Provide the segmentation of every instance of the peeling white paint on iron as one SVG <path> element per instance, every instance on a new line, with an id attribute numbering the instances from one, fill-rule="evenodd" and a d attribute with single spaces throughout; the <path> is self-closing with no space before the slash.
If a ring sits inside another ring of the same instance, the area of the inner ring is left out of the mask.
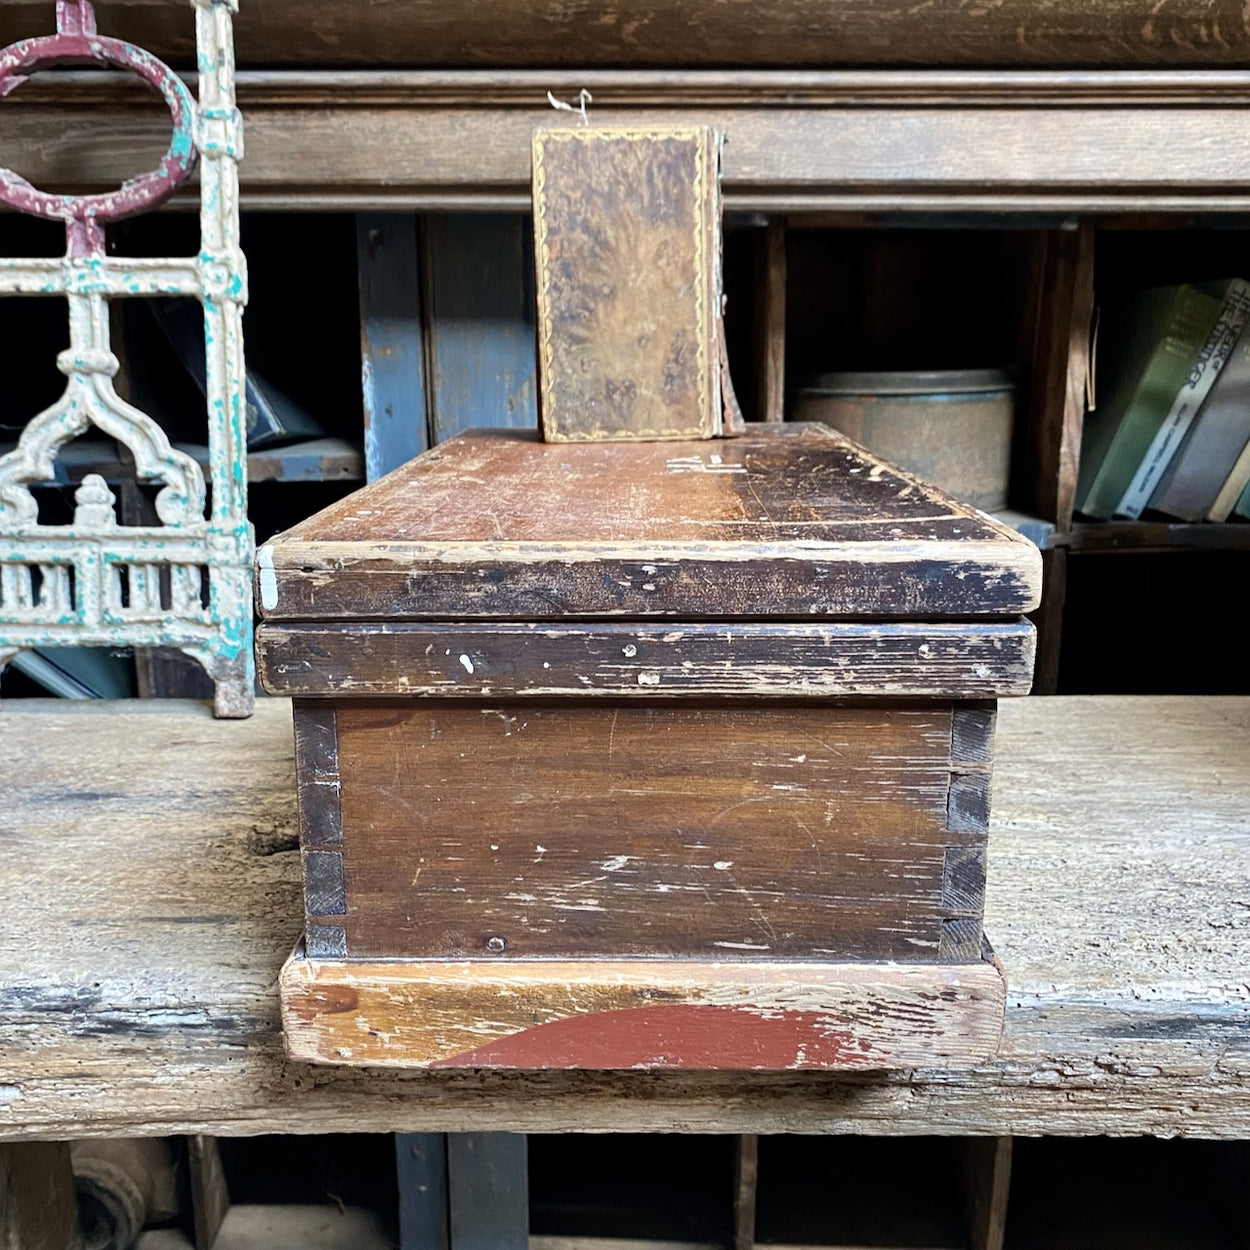
<path id="1" fill-rule="evenodd" d="M 0 295 L 65 296 L 69 306 L 70 346 L 56 361 L 68 382 L 63 397 L 27 424 L 16 448 L 0 460 L 0 666 L 20 649 L 44 646 L 176 647 L 201 663 L 217 684 L 216 713 L 244 717 L 253 709 L 252 594 L 253 537 L 247 517 L 246 425 L 242 313 L 247 300 L 247 273 L 239 239 L 238 161 L 243 151 L 241 116 L 236 106 L 232 19 L 238 0 L 191 0 L 196 22 L 200 96 L 192 123 L 201 166 L 201 249 L 194 259 L 126 259 L 70 249 L 64 258 L 0 259 Z M 194 460 L 172 447 L 156 421 L 119 398 L 112 383 L 120 365 L 109 341 L 108 300 L 159 295 L 198 296 L 204 307 L 207 417 L 213 504 L 207 516 L 205 477 Z M 115 498 L 102 478 L 90 474 L 76 493 L 74 523 L 64 526 L 41 525 L 31 486 L 51 479 L 60 448 L 94 425 L 133 454 L 137 480 L 159 484 L 156 527 L 121 527 L 115 513 Z"/>

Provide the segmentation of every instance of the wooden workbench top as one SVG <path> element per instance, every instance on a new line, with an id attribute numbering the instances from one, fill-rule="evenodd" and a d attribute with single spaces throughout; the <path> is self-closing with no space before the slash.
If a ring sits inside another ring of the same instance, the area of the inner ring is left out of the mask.
<path id="1" fill-rule="evenodd" d="M 275 977 L 302 927 L 289 706 L 264 700 L 250 722 L 218 721 L 189 703 L 74 704 L 12 701 L 0 713 L 0 879 L 6 904 L 0 924 L 0 1137 L 50 1138 L 205 1131 L 225 1135 L 302 1131 L 603 1130 L 1023 1134 L 1115 1133 L 1250 1137 L 1250 699 L 1064 698 L 1002 704 L 986 925 L 1010 981 L 1006 1035 L 998 1060 L 970 1073 L 820 1074 L 388 1073 L 308 1068 L 283 1058 Z"/>

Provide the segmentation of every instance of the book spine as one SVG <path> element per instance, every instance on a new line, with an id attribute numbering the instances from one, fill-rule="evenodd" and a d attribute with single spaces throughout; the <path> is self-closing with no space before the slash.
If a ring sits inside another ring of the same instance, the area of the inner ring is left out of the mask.
<path id="1" fill-rule="evenodd" d="M 1206 518 L 1243 450 L 1250 441 L 1250 325 L 1249 321 L 1207 399 L 1202 406 L 1149 505 L 1151 509 L 1185 522 L 1199 522 Z"/>
<path id="2" fill-rule="evenodd" d="M 1250 482 L 1244 488 L 1233 510 L 1236 515 L 1244 519 L 1250 520 Z"/>
<path id="3" fill-rule="evenodd" d="M 1145 291 L 1125 324 L 1115 369 L 1109 375 L 1113 385 L 1096 410 L 1091 409 L 1085 422 L 1078 486 L 1078 510 L 1094 519 L 1110 519 L 1219 314 L 1221 299 L 1191 285 Z"/>
<path id="4" fill-rule="evenodd" d="M 1242 510 L 1246 505 L 1246 492 L 1250 487 L 1250 442 L 1243 449 L 1206 516 L 1206 520 L 1212 522 L 1225 522 L 1234 511 L 1239 515 L 1246 515 Z"/>
<path id="5" fill-rule="evenodd" d="M 1115 510 L 1115 516 L 1137 519 L 1150 501 L 1216 378 L 1238 342 L 1242 330 L 1250 318 L 1250 284 L 1240 278 L 1230 282 L 1214 327 L 1208 335 L 1189 373 Z"/>

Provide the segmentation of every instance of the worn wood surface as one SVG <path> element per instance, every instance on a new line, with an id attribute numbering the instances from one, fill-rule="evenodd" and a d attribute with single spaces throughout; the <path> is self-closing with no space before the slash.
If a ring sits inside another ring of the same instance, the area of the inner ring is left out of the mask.
<path id="1" fill-rule="evenodd" d="M 899 0 L 767 0 L 744 7 L 729 0 L 598 0 L 597 4 L 533 0 L 468 0 L 451 8 L 428 0 L 359 0 L 345 9 L 309 0 L 267 0 L 240 12 L 237 24 L 238 55 L 244 65 L 492 65 L 642 64 L 871 65 L 1240 65 L 1250 59 L 1250 19 L 1236 0 L 1177 0 L 1162 6 L 1149 0 L 1008 0 L 987 6 L 943 0 L 921 7 Z M 176 0 L 100 0 L 100 31 L 136 40 L 181 65 L 194 63 L 188 18 Z M 53 26 L 45 5 L 29 0 L 13 0 L 0 7 L 0 44 L 31 33 L 50 33 Z"/>
<path id="2" fill-rule="evenodd" d="M 369 481 L 376 480 L 427 449 L 430 441 L 426 396 L 427 383 L 418 253 L 418 222 L 414 214 L 360 214 L 357 219 L 357 244 L 365 466 Z"/>
<path id="3" fill-rule="evenodd" d="M 187 1172 L 194 1250 L 213 1250 L 231 1206 L 226 1178 L 217 1139 L 206 1134 L 194 1134 L 187 1138 Z"/>
<path id="4" fill-rule="evenodd" d="M 719 138 L 707 127 L 612 128 L 560 126 L 537 131 L 533 140 L 533 190 L 542 430 L 546 441 L 709 439 L 721 432 L 719 325 L 720 237 Z"/>
<path id="5" fill-rule="evenodd" d="M 574 616 L 707 618 L 849 616 L 905 618 L 1013 616 L 1036 607 L 1041 587 L 1038 549 L 1012 531 L 847 442 L 825 426 L 761 426 L 739 438 L 711 442 L 547 444 L 524 431 L 472 431 L 434 449 L 406 467 L 302 522 L 264 547 L 259 556 L 259 606 L 268 620 L 548 618 Z"/>
<path id="6" fill-rule="evenodd" d="M 342 953 L 353 959 L 408 957 L 525 959 L 687 955 L 708 959 L 878 959 L 963 961 L 980 951 L 985 829 L 994 714 L 982 705 L 872 701 L 861 704 L 501 703 L 408 702 L 297 703 L 305 871 L 310 927 L 342 930 Z M 320 793 L 330 776 L 335 778 L 329 811 Z M 332 715 L 337 738 L 322 731 Z"/>
<path id="7" fill-rule="evenodd" d="M 77 1202 L 68 1142 L 0 1144 L 0 1250 L 82 1250 L 77 1217 Z"/>
<path id="8" fill-rule="evenodd" d="M 1119 214 L 1150 211 L 1248 211 L 1250 72 L 899 71 L 620 71 L 583 69 L 244 74 L 239 85 L 249 141 L 242 172 L 244 204 L 271 208 L 382 209 L 530 208 L 531 132 L 555 118 L 545 93 L 567 100 L 589 89 L 595 124 L 639 127 L 679 124 L 710 125 L 726 135 L 723 178 L 726 207 L 780 213 L 937 211 Z M 56 74 L 17 90 L 3 103 L 0 158 L 46 190 L 93 190 L 118 184 L 120 170 L 143 169 L 168 141 L 168 121 L 144 96 L 99 75 Z M 682 35 L 683 59 L 694 45 Z"/>
<path id="9" fill-rule="evenodd" d="M 759 1135 L 752 1133 L 744 1133 L 737 1136 L 735 1155 L 734 1195 L 733 1212 L 733 1250 L 755 1250 L 756 1213 L 759 1183 Z"/>
<path id="10" fill-rule="evenodd" d="M 400 1132 L 395 1135 L 396 1179 L 398 1192 L 399 1250 L 451 1250 L 449 1239 L 448 1178 L 448 1135 L 440 1133 L 416 1133 Z"/>
<path id="11" fill-rule="evenodd" d="M 971 1250 L 1003 1250 L 1004 1245 L 1013 1156 L 1013 1137 L 984 1137 L 970 1139 L 965 1146 L 963 1179 L 965 1196 L 965 1204 Z"/>
<path id="12" fill-rule="evenodd" d="M 1056 536 L 1055 542 L 1071 551 L 1093 553 L 1116 551 L 1156 552 L 1197 550 L 1250 551 L 1250 525 L 1237 522 L 1220 524 L 1144 521 L 1109 521 L 1105 522 L 1077 522 L 1067 534 Z"/>
<path id="13" fill-rule="evenodd" d="M 525 1135 L 506 1133 L 454 1133 L 447 1136 L 448 1209 L 449 1243 L 454 1250 L 529 1250 L 529 1194 L 528 1145 Z M 413 1250 L 428 1250 L 425 1245 Z"/>
<path id="14" fill-rule="evenodd" d="M 730 697 L 937 696 L 978 699 L 1027 694 L 1032 680 L 1034 629 L 1026 620 L 959 623 L 702 624 L 649 628 L 632 624 L 590 623 L 576 627 L 519 623 L 462 625 L 367 623 L 274 623 L 257 631 L 261 681 L 271 694 L 358 697 L 389 695 L 485 698 L 724 696 Z"/>
<path id="15" fill-rule="evenodd" d="M 1028 499 L 1026 509 L 1054 523 L 1062 533 L 1071 528 L 1076 491 L 1082 429 L 1087 405 L 1087 377 L 1091 361 L 1091 333 L 1094 310 L 1094 228 L 1088 221 L 1075 230 L 1043 232 L 1037 236 L 1030 294 L 1029 321 L 1022 339 L 1023 358 L 1031 360 L 1031 382 L 1025 430 Z"/>
<path id="16" fill-rule="evenodd" d="M 533 428 L 537 423 L 537 370 L 534 275 L 529 224 L 521 214 L 458 214 L 433 214 L 422 222 L 422 253 L 430 401 L 431 442 L 439 443 L 467 429 L 485 427 Z"/>
<path id="17" fill-rule="evenodd" d="M 765 422 L 782 422 L 785 418 L 787 279 L 787 226 L 784 218 L 774 217 L 767 222 L 757 262 L 755 323 L 755 339 L 757 390 L 754 419 Z"/>
<path id="18" fill-rule="evenodd" d="M 1250 1007 L 1245 954 L 1250 926 L 1250 699 L 1078 698 L 1010 701 L 1001 707 L 986 924 L 1009 981 L 1006 1033 L 997 1059 L 961 1075 L 930 1068 L 891 1076 L 400 1073 L 313 1070 L 283 1059 L 276 979 L 302 928 L 289 708 L 262 699 L 251 722 L 220 723 L 196 705 L 5 704 L 0 719 L 6 786 L 0 813 L 0 879 L 9 902 L 0 925 L 0 1134 L 28 1138 L 206 1131 L 234 1134 L 292 1131 L 671 1129 L 724 1132 L 1164 1134 L 1246 1137 L 1250 1120 Z"/>
<path id="19" fill-rule="evenodd" d="M 992 961 L 937 966 L 912 963 L 782 963 L 764 966 L 684 960 L 534 961 L 509 965 L 440 961 L 318 962 L 296 954 L 282 970 L 281 991 L 287 1053 L 303 1062 L 371 1067 L 557 1070 L 887 1071 L 929 1065 L 966 1069 L 993 1056 L 1001 1035 L 1005 994 L 1003 976 Z"/>

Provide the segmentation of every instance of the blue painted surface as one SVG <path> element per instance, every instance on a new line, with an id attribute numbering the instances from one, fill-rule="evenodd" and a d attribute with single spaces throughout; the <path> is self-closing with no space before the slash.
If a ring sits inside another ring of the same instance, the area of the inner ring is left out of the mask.
<path id="1" fill-rule="evenodd" d="M 522 1134 L 495 1132 L 491 1133 L 454 1133 L 447 1136 L 447 1164 L 450 1242 L 451 1250 L 529 1250 L 529 1194 L 527 1137 Z"/>
<path id="2" fill-rule="evenodd" d="M 537 363 L 533 251 L 529 217 L 519 214 L 449 214 L 428 216 L 425 223 L 424 250 L 427 308 L 429 312 L 428 357 L 431 402 L 430 425 L 434 443 L 473 427 L 534 427 L 537 423 Z"/>
<path id="3" fill-rule="evenodd" d="M 447 1163 L 447 1135 L 439 1133 L 397 1133 L 395 1138 L 399 1209 L 400 1250 L 450 1250 Z"/>
<path id="4" fill-rule="evenodd" d="M 411 214 L 359 214 L 357 219 L 366 474 L 371 482 L 421 453 L 429 444 L 420 284 L 418 272 L 417 218 Z"/>

